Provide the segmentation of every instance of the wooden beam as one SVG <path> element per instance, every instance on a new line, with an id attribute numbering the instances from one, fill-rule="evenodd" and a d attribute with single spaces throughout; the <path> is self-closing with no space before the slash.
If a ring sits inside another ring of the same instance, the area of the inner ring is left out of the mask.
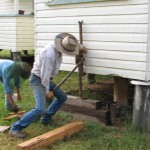
<path id="1" fill-rule="evenodd" d="M 14 112 L 8 113 L 11 115 L 15 115 L 18 114 L 16 115 L 20 114 L 24 114 L 26 112 L 24 111 L 20 111 L 16 113 Z"/>
<path id="2" fill-rule="evenodd" d="M 19 115 L 15 114 L 17 115 L 12 115 L 4 118 L 4 120 L 11 120 L 13 118 L 17 117 Z"/>
<path id="3" fill-rule="evenodd" d="M 86 108 L 84 108 L 76 106 L 66 104 L 62 106 L 61 109 L 61 110 L 72 113 L 76 113 L 85 115 L 97 118 L 103 123 L 106 125 L 112 125 L 111 114 L 110 110 L 97 110 Z"/>
<path id="4" fill-rule="evenodd" d="M 4 120 L 10 120 L 16 117 L 20 118 L 24 115 L 25 111 L 21 111 L 17 113 L 10 113 L 11 115 L 7 117 L 4 118 Z"/>
<path id="5" fill-rule="evenodd" d="M 0 126 L 0 132 L 4 132 L 10 128 L 10 126 Z"/>
<path id="6" fill-rule="evenodd" d="M 105 1 L 109 1 L 107 0 L 52 0 L 54 1 L 49 1 L 45 4 L 48 6 L 62 5 L 69 4 L 74 4 L 85 3 L 94 2 Z"/>
<path id="7" fill-rule="evenodd" d="M 73 122 L 61 127 L 46 133 L 29 140 L 24 142 L 20 144 L 19 143 L 16 149 L 19 150 L 32 150 L 42 146 L 45 146 L 50 145 L 57 141 L 61 140 L 65 137 L 69 137 L 73 134 L 78 132 L 84 127 L 84 123 L 79 121 L 75 121 L 77 122 Z"/>
<path id="8" fill-rule="evenodd" d="M 128 79 L 126 78 L 118 77 L 114 77 L 114 102 L 117 102 L 123 105 L 127 105 L 128 93 Z"/>
<path id="9" fill-rule="evenodd" d="M 79 97 L 68 95 L 67 97 L 67 101 L 64 103 L 66 104 L 80 107 L 92 109 L 99 109 L 103 106 L 101 106 L 101 102 L 97 100 L 93 100 L 87 99 L 89 100 L 84 100 Z"/>

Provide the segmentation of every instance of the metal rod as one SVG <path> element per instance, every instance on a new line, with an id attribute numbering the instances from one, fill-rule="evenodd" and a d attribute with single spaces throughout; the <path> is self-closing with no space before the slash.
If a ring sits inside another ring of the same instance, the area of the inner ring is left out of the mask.
<path id="1" fill-rule="evenodd" d="M 54 91 L 64 83 L 72 73 L 76 70 L 78 66 L 82 64 L 85 59 L 86 58 L 82 58 L 80 62 L 78 62 L 78 63 L 68 75 L 56 86 L 53 90 Z"/>
<path id="2" fill-rule="evenodd" d="M 82 99 L 83 96 L 82 87 L 82 81 L 83 67 L 83 62 L 78 68 L 79 75 L 78 76 L 79 90 L 79 95 Z M 79 25 L 79 29 L 80 39 L 80 44 L 83 44 L 82 30 L 82 27 L 83 21 L 78 21 Z M 77 55 L 78 60 L 82 59 L 83 57 L 83 53 L 81 50 L 78 56 Z"/>

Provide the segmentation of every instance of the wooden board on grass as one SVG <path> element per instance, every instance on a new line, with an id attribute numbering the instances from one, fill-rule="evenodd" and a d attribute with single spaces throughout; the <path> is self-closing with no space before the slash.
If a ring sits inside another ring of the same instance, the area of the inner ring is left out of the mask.
<path id="1" fill-rule="evenodd" d="M 20 144 L 19 143 L 16 149 L 19 150 L 31 150 L 35 149 L 39 147 L 50 145 L 57 141 L 61 140 L 65 137 L 69 137 L 73 134 L 78 132 L 84 127 L 84 123 L 80 121 L 75 121 L 77 122 L 73 122 L 63 126 L 51 131 L 41 135 L 29 140 L 24 142 Z"/>
<path id="2" fill-rule="evenodd" d="M 11 120 L 13 118 L 17 117 L 19 115 L 10 115 L 12 116 L 5 117 L 4 120 Z"/>
<path id="3" fill-rule="evenodd" d="M 10 126 L 0 126 L 0 132 L 4 132 L 10 128 Z"/>
<path id="4" fill-rule="evenodd" d="M 16 113 L 7 117 L 4 118 L 4 120 L 10 120 L 16 117 L 21 118 L 25 115 L 24 114 L 23 112 L 21 113 Z"/>
<path id="5" fill-rule="evenodd" d="M 14 112 L 9 113 L 10 115 L 23 114 L 26 112 L 24 111 L 20 111 L 16 113 Z"/>

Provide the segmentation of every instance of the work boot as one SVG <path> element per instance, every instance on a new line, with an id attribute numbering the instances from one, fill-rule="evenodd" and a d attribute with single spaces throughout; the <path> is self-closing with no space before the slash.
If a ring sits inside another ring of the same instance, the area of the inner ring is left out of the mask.
<path id="1" fill-rule="evenodd" d="M 16 131 L 10 130 L 9 134 L 14 137 L 17 138 L 22 138 L 22 139 L 26 137 L 26 135 L 20 131 Z"/>

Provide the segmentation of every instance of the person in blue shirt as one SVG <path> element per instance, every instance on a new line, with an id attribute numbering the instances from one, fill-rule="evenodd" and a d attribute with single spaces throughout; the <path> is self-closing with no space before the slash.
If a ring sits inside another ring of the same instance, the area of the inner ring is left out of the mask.
<path id="1" fill-rule="evenodd" d="M 15 103 L 12 96 L 13 96 L 14 91 L 14 87 L 16 88 L 17 98 L 18 101 L 21 101 L 20 88 L 20 77 L 24 79 L 28 79 L 30 74 L 31 69 L 30 65 L 24 62 L 17 62 L 10 60 L 4 59 L 0 59 L 0 81 L 3 85 L 5 96 L 5 103 L 6 109 L 12 111 L 16 112 L 18 111 L 18 107 Z"/>

